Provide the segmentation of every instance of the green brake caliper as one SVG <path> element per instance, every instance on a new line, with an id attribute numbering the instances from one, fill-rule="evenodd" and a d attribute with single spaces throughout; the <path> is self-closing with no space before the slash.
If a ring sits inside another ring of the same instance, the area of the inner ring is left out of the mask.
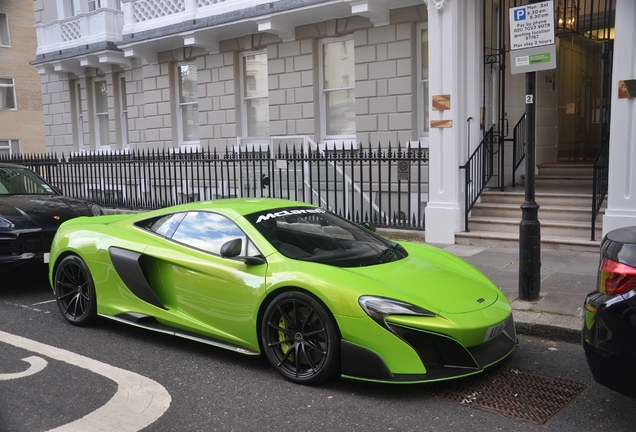
<path id="1" fill-rule="evenodd" d="M 287 353 L 292 346 L 292 342 L 282 342 L 290 338 L 284 331 L 278 331 L 280 345 L 284 355 Z M 287 325 L 283 317 L 281 315 L 279 322 L 279 327 L 284 328 L 282 329 L 287 329 Z M 292 352 L 287 359 L 293 362 L 294 360 L 294 356 Z"/>

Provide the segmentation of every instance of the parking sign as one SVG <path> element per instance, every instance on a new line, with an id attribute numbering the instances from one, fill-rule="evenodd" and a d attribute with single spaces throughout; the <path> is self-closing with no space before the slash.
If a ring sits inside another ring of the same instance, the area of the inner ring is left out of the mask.
<path id="1" fill-rule="evenodd" d="M 516 74 L 556 68 L 556 60 L 554 26 L 554 10 L 552 1 L 544 1 L 540 3 L 529 4 L 509 9 L 509 20 L 511 48 L 510 55 L 511 73 Z"/>
<path id="2" fill-rule="evenodd" d="M 525 6 L 521 7 L 518 7 L 514 12 L 514 21 L 522 21 L 526 20 L 526 12 L 527 10 Z"/>
<path id="3" fill-rule="evenodd" d="M 510 32 L 511 50 L 530 48 L 534 48 L 555 43 L 554 30 L 554 14 L 552 1 L 545 1 L 540 3 L 530 4 L 518 7 L 510 8 L 509 12 L 510 16 Z"/>

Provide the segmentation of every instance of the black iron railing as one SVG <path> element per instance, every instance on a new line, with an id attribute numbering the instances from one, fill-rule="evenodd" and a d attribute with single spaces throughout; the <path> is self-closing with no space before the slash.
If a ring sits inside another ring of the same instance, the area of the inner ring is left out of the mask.
<path id="1" fill-rule="evenodd" d="M 214 151 L 173 152 L 152 150 L 102 154 L 46 155 L 20 155 L 0 157 L 0 162 L 18 163 L 30 167 L 68 196 L 92 201 L 106 207 L 133 209 L 151 209 L 195 201 L 234 197 L 276 197 L 316 204 L 356 222 L 370 221 L 379 226 L 415 229 L 424 229 L 424 210 L 428 197 L 428 151 L 419 144 L 393 147 L 389 144 L 386 148 L 351 150 L 332 149 L 310 150 L 302 146 L 280 147 L 274 151 L 228 151 L 221 153 Z"/>
<path id="2" fill-rule="evenodd" d="M 600 112 L 599 115 L 600 124 L 599 145 L 599 151 L 594 164 L 593 179 L 593 192 L 591 231 L 591 240 L 595 240 L 596 219 L 599 213 L 608 190 L 609 162 L 609 143 L 611 111 L 611 98 L 613 55 L 613 41 L 606 41 L 602 45 L 601 82 Z"/>
<path id="3" fill-rule="evenodd" d="M 594 164 L 593 173 L 592 217 L 591 222 L 591 240 L 595 240 L 595 236 L 596 220 L 608 191 L 609 157 L 609 135 L 607 135 L 607 140 L 604 141 Z"/>
<path id="4" fill-rule="evenodd" d="M 482 141 L 472 154 L 464 165 L 458 168 L 465 170 L 465 231 L 468 231 L 468 217 L 470 212 L 484 190 L 494 175 L 494 154 L 496 153 L 499 143 L 499 137 L 494 133 L 494 129 L 491 127 L 484 137 Z"/>
<path id="5" fill-rule="evenodd" d="M 516 172 L 525 157 L 525 128 L 526 124 L 525 120 L 525 116 L 524 114 L 515 126 L 513 130 L 513 139 L 512 137 L 513 145 L 513 155 L 512 178 L 512 186 L 515 187 L 516 185 Z"/>

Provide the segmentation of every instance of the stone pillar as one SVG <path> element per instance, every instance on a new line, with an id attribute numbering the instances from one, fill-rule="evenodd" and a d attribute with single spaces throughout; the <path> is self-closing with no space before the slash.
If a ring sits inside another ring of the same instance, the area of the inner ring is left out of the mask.
<path id="1" fill-rule="evenodd" d="M 636 28 L 633 24 L 636 19 L 636 3 L 632 0 L 617 0 L 615 29 L 617 37 L 614 42 L 614 48 L 612 86 L 612 106 L 610 132 L 608 201 L 607 209 L 603 218 L 603 235 L 614 229 L 632 225 L 636 225 L 636 99 L 633 94 L 630 98 L 618 99 L 618 80 L 636 79 L 636 46 L 633 42 L 636 37 Z"/>
<path id="2" fill-rule="evenodd" d="M 481 22 L 481 2 L 453 0 L 428 0 L 429 36 L 430 95 L 450 95 L 450 109 L 441 111 L 430 111 L 431 116 L 429 159 L 429 199 L 426 210 L 426 241 L 430 243 L 451 244 L 455 243 L 455 233 L 463 230 L 464 218 L 464 171 L 458 168 L 466 162 L 469 153 L 482 141 L 479 126 L 479 111 L 481 80 L 483 65 L 480 30 Z M 433 127 L 436 121 L 451 121 L 450 127 Z M 431 99 L 428 106 L 432 108 Z"/>

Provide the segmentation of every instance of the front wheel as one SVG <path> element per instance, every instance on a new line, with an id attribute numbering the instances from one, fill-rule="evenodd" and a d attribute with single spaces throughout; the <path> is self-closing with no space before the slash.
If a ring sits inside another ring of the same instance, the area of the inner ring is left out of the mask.
<path id="1" fill-rule="evenodd" d="M 261 325 L 261 336 L 263 349 L 269 361 L 279 373 L 289 381 L 300 384 L 314 384 L 329 378 L 335 374 L 339 367 L 340 347 L 340 338 L 336 323 L 328 310 L 318 301 L 309 295 L 301 292 L 291 291 L 279 295 L 269 304 L 265 311 Z"/>
<path id="2" fill-rule="evenodd" d="M 56 270 L 54 280 L 54 287 L 56 296 L 57 304 L 64 317 L 69 323 L 79 326 L 85 326 L 90 324 L 96 320 L 97 316 L 97 306 L 95 290 L 93 280 L 90 271 L 85 263 L 80 257 L 73 255 L 69 255 L 60 262 Z"/>

